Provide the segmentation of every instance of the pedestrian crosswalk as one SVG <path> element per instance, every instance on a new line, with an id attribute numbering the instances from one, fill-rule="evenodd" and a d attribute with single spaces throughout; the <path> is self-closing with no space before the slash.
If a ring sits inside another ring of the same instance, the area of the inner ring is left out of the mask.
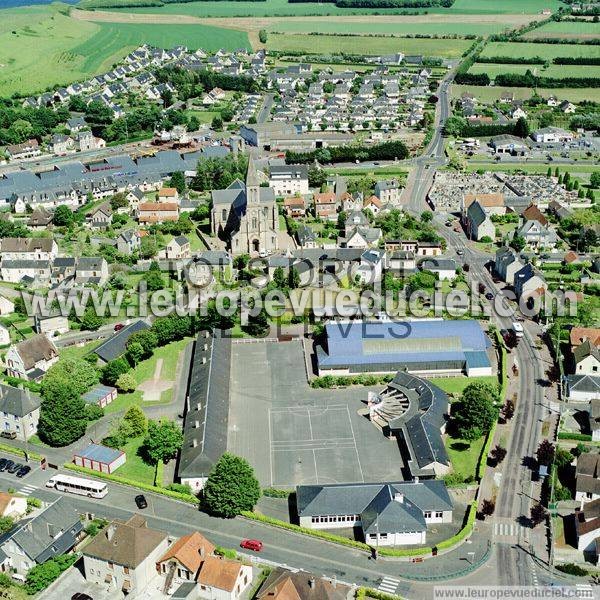
<path id="1" fill-rule="evenodd" d="M 516 537 L 519 535 L 519 531 L 523 527 L 517 523 L 511 522 L 495 522 L 494 525 L 494 536 L 499 537 Z"/>
<path id="2" fill-rule="evenodd" d="M 385 592 L 389 594 L 394 594 L 400 582 L 400 580 L 390 577 L 384 577 L 378 588 L 379 591 Z"/>
<path id="3" fill-rule="evenodd" d="M 31 485 L 26 485 L 24 486 L 18 490 L 20 494 L 27 496 L 31 495 L 37 488 L 35 486 Z"/>

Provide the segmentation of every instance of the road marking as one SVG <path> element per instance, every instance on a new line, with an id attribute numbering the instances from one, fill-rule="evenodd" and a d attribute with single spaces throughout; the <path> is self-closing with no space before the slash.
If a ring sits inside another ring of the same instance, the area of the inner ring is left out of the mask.
<path id="1" fill-rule="evenodd" d="M 38 488 L 32 485 L 26 485 L 19 489 L 19 493 L 29 496 L 32 493 Z"/>
<path id="2" fill-rule="evenodd" d="M 398 585 L 400 584 L 400 580 L 390 577 L 384 577 L 378 588 L 379 591 L 382 591 L 387 593 L 394 594 L 397 589 Z"/>

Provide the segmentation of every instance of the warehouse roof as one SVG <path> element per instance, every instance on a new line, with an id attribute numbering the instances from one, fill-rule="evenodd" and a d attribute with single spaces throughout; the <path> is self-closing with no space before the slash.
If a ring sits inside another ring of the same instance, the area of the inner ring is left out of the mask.
<path id="1" fill-rule="evenodd" d="M 124 454 L 123 451 L 96 444 L 91 444 L 81 451 L 75 453 L 76 456 L 106 464 L 110 464 Z"/>

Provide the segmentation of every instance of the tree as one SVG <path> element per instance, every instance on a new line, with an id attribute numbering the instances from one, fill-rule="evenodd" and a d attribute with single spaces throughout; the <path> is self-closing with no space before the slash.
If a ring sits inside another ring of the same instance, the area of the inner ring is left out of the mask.
<path id="1" fill-rule="evenodd" d="M 529 137 L 530 131 L 529 125 L 524 117 L 520 117 L 516 122 L 514 126 L 514 135 L 518 137 L 525 138 Z"/>
<path id="2" fill-rule="evenodd" d="M 148 291 L 153 292 L 163 289 L 165 285 L 163 278 L 160 271 L 151 269 L 145 274 L 144 279 L 146 283 Z"/>
<path id="3" fill-rule="evenodd" d="M 53 217 L 53 224 L 57 226 L 63 226 L 68 227 L 73 223 L 74 215 L 72 211 L 68 206 L 64 205 L 59 205 L 54 212 Z"/>
<path id="4" fill-rule="evenodd" d="M 481 510 L 481 514 L 485 516 L 492 516 L 495 510 L 495 502 L 492 500 L 487 499 L 483 501 Z"/>
<path id="5" fill-rule="evenodd" d="M 552 175 L 552 171 L 551 167 L 548 167 L 547 174 L 547 176 L 549 179 Z"/>
<path id="6" fill-rule="evenodd" d="M 71 554 L 65 554 L 53 557 L 41 564 L 37 564 L 28 571 L 25 586 L 27 593 L 33 595 L 45 589 L 78 559 L 78 554 L 75 553 Z"/>
<path id="7" fill-rule="evenodd" d="M 133 392 L 137 386 L 137 382 L 135 378 L 130 372 L 124 373 L 119 376 L 115 383 L 116 386 L 119 391 L 127 393 L 128 392 Z"/>
<path id="8" fill-rule="evenodd" d="M 98 316 L 95 311 L 94 307 L 87 307 L 80 321 L 81 327 L 83 330 L 94 331 L 98 330 L 103 323 L 102 317 Z"/>
<path id="9" fill-rule="evenodd" d="M 421 221 L 425 223 L 429 223 L 432 221 L 433 215 L 430 211 L 423 211 L 421 214 Z"/>
<path id="10" fill-rule="evenodd" d="M 142 345 L 139 343 L 132 343 L 127 345 L 127 357 L 131 364 L 135 366 L 143 359 L 144 355 L 144 351 Z"/>
<path id="11" fill-rule="evenodd" d="M 156 334 L 150 328 L 145 330 L 137 331 L 131 335 L 127 341 L 127 348 L 129 349 L 130 345 L 137 344 L 141 346 L 143 353 L 143 358 L 147 358 L 151 356 L 153 352 L 158 345 L 158 339 Z"/>
<path id="12" fill-rule="evenodd" d="M 543 522 L 546 517 L 546 510 L 542 504 L 538 503 L 533 505 L 530 512 L 530 517 L 533 528 Z"/>
<path id="13" fill-rule="evenodd" d="M 42 391 L 43 399 L 41 406 L 38 427 L 38 433 L 43 441 L 54 447 L 60 447 L 68 445 L 80 438 L 84 435 L 88 423 L 85 411 L 85 403 L 75 387 L 70 383 L 58 378 L 53 378 L 48 382 L 44 379 Z"/>
<path id="14" fill-rule="evenodd" d="M 223 126 L 223 121 L 220 115 L 215 115 L 212 120 L 211 124 L 211 128 L 218 131 L 222 130 Z"/>
<path id="15" fill-rule="evenodd" d="M 524 237 L 519 235 L 515 235 L 511 241 L 510 244 L 511 247 L 518 252 L 520 252 L 524 249 L 526 245 L 526 241 Z"/>
<path id="16" fill-rule="evenodd" d="M 146 236 L 141 239 L 140 244 L 140 249 L 139 253 L 141 258 L 145 259 L 149 259 L 155 256 L 158 250 L 157 245 L 155 239 L 148 236 Z"/>
<path id="17" fill-rule="evenodd" d="M 173 173 L 169 181 L 169 186 L 176 188 L 179 194 L 182 194 L 186 189 L 186 183 L 184 173 L 179 171 Z"/>
<path id="18" fill-rule="evenodd" d="M 506 456 L 507 452 L 506 448 L 503 447 L 499 445 L 492 449 L 491 454 L 492 457 L 497 465 L 501 463 L 502 463 Z"/>
<path id="19" fill-rule="evenodd" d="M 596 189 L 600 188 L 600 171 L 595 171 L 591 174 L 590 179 L 590 184 L 592 188 Z"/>
<path id="20" fill-rule="evenodd" d="M 247 324 L 242 326 L 243 331 L 254 337 L 264 337 L 269 331 L 270 327 L 267 314 L 263 306 L 257 316 L 249 315 Z"/>
<path id="21" fill-rule="evenodd" d="M 266 44 L 268 37 L 267 31 L 265 29 L 261 29 L 260 31 L 259 29 L 259 40 L 261 44 Z"/>
<path id="22" fill-rule="evenodd" d="M 140 407 L 136 405 L 131 405 L 124 415 L 123 420 L 129 425 L 132 437 L 137 437 L 147 434 L 148 422 L 146 416 Z"/>
<path id="23" fill-rule="evenodd" d="M 209 513 L 227 518 L 232 518 L 238 515 L 243 511 L 252 511 L 257 502 L 261 493 L 260 485 L 251 466 L 245 459 L 226 452 L 214 466 L 209 475 L 203 491 L 203 506 Z"/>
<path id="24" fill-rule="evenodd" d="M 288 287 L 291 289 L 297 289 L 300 285 L 301 281 L 300 279 L 300 275 L 296 267 L 292 266 L 289 271 L 288 280 Z"/>
<path id="25" fill-rule="evenodd" d="M 555 452 L 555 447 L 549 440 L 545 439 L 540 443 L 536 452 L 536 457 L 539 465 L 549 466 L 552 462 L 554 458 Z"/>
<path id="26" fill-rule="evenodd" d="M 103 367 L 101 375 L 103 384 L 114 386 L 120 375 L 128 372 L 131 368 L 127 361 L 123 358 L 119 358 L 109 362 Z"/>
<path id="27" fill-rule="evenodd" d="M 514 416 L 515 408 L 514 402 L 511 400 L 507 400 L 503 408 L 503 415 L 505 420 L 508 421 Z"/>
<path id="28" fill-rule="evenodd" d="M 71 387 L 77 395 L 81 395 L 98 382 L 99 378 L 98 373 L 94 367 L 86 361 L 80 358 L 72 357 L 66 357 L 61 359 L 48 370 L 42 382 L 42 395 L 45 395 L 45 388 L 56 382 L 62 383 Z"/>
<path id="29" fill-rule="evenodd" d="M 468 385 L 463 392 L 457 409 L 453 411 L 454 421 L 459 435 L 466 440 L 476 440 L 488 433 L 498 416 L 498 411 L 494 403 L 496 397 L 497 391 L 495 387 L 489 384 L 481 382 L 476 382 Z"/>
<path id="30" fill-rule="evenodd" d="M 148 432 L 143 444 L 143 449 L 148 458 L 155 464 L 161 461 L 165 462 L 174 457 L 180 449 L 183 443 L 183 434 L 179 426 L 175 422 L 162 419 L 158 422 L 151 420 L 148 423 Z"/>
<path id="31" fill-rule="evenodd" d="M 125 208 L 129 206 L 129 203 L 127 199 L 125 193 L 119 192 L 112 197 L 110 201 L 110 205 L 113 211 L 115 211 L 120 208 Z"/>

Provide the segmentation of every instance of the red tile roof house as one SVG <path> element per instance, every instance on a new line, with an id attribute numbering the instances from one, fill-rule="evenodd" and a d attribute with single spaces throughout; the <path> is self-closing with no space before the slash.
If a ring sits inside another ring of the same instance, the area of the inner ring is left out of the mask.
<path id="1" fill-rule="evenodd" d="M 324 193 L 315 193 L 313 197 L 315 210 L 315 215 L 320 218 L 335 220 L 337 217 L 338 201 L 334 192 L 326 192 Z"/>
<path id="2" fill-rule="evenodd" d="M 163 223 L 169 221 L 177 221 L 179 218 L 179 205 L 175 202 L 147 202 L 145 203 L 140 203 L 138 207 L 138 220 L 140 224 Z"/>

